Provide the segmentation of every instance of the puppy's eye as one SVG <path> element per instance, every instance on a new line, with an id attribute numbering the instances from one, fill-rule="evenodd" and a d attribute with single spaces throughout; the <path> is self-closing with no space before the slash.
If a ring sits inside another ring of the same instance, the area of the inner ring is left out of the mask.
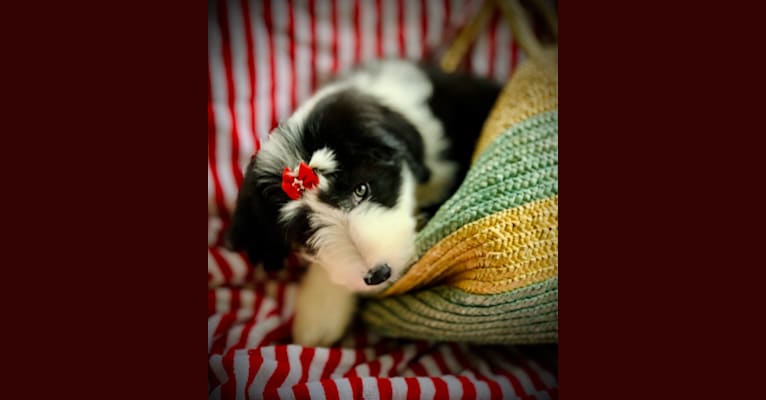
<path id="1" fill-rule="evenodd" d="M 364 183 L 359 185 L 354 188 L 354 194 L 355 202 L 358 203 L 368 197 L 370 191 L 368 183 Z"/>

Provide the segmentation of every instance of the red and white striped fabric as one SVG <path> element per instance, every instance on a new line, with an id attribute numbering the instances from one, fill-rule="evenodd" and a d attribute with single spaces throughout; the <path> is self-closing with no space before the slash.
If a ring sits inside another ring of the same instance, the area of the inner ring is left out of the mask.
<path id="1" fill-rule="evenodd" d="M 308 348 L 289 344 L 297 282 L 302 268 L 293 260 L 289 261 L 286 269 L 276 273 L 255 272 L 253 276 L 245 278 L 252 271 L 239 256 L 212 248 L 209 252 L 210 261 L 230 271 L 230 280 L 249 281 L 247 286 L 224 285 L 208 290 L 208 346 L 210 399 L 257 399 L 266 398 L 327 399 L 374 398 L 429 399 L 465 398 L 494 399 L 557 399 L 557 367 L 555 346 L 534 347 L 468 346 L 462 344 L 386 339 L 368 332 L 357 323 L 338 346 L 333 348 Z"/>
<path id="2" fill-rule="evenodd" d="M 385 57 L 427 58 L 440 51 L 481 5 L 481 0 L 285 0 L 220 0 L 208 2 L 208 325 L 209 397 L 214 398 L 536 398 L 557 398 L 555 347 L 529 349 L 470 346 L 381 339 L 356 325 L 338 348 L 303 348 L 289 343 L 297 283 L 302 271 L 295 258 L 288 260 L 286 270 L 270 274 L 249 264 L 246 259 L 219 247 L 243 177 L 243 169 L 273 128 L 313 92 L 323 80 L 362 61 Z M 504 81 L 523 57 L 512 39 L 509 28 L 495 15 L 489 28 L 472 48 L 464 67 L 475 73 Z"/>

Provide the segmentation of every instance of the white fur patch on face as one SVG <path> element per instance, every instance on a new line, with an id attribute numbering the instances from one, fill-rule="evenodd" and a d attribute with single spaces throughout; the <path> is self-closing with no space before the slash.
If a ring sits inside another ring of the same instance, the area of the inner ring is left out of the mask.
<path id="1" fill-rule="evenodd" d="M 309 193 L 301 200 L 312 209 L 308 222 L 317 232 L 308 240 L 315 253 L 306 257 L 325 268 L 332 282 L 358 293 L 373 293 L 381 291 L 398 278 L 415 259 L 415 237 L 416 219 L 414 215 L 415 183 L 411 172 L 405 166 L 402 170 L 402 183 L 398 200 L 396 206 L 392 208 L 385 207 L 368 200 L 348 212 L 319 201 L 315 193 Z M 392 272 L 388 282 L 372 286 L 365 284 L 364 277 L 370 270 L 381 264 L 388 264 Z"/>
<path id="2" fill-rule="evenodd" d="M 312 168 L 320 170 L 322 173 L 327 174 L 334 172 L 337 167 L 337 163 L 334 152 L 330 149 L 326 147 L 323 147 L 313 153 L 308 165 Z"/>

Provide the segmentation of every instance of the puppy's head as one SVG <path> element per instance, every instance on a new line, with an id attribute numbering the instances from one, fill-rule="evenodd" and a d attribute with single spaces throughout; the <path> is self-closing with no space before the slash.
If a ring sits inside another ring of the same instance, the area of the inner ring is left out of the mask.
<path id="1" fill-rule="evenodd" d="M 299 109 L 287 122 L 276 129 L 248 167 L 227 238 L 231 249 L 247 252 L 252 262 L 263 261 L 267 269 L 278 268 L 292 246 L 298 248 L 306 258 L 326 269 L 332 281 L 356 292 L 369 293 L 380 291 L 398 278 L 415 256 L 416 203 L 415 188 L 418 183 L 428 181 L 430 173 L 423 163 L 423 145 L 419 134 L 407 120 L 375 99 L 349 89 L 330 94 Z M 318 184 L 302 193 L 294 200 L 282 189 L 284 168 L 295 171 L 302 162 L 308 165 L 318 178 Z"/>

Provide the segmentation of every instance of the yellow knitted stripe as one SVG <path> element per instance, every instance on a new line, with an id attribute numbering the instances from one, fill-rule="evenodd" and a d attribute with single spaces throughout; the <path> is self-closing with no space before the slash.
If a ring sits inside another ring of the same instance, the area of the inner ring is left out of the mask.
<path id="1" fill-rule="evenodd" d="M 416 288 L 439 283 L 459 288 L 466 292 L 480 294 L 496 294 L 545 280 L 558 274 L 558 194 L 550 198 L 538 200 L 512 209 L 496 213 L 466 225 L 443 239 L 428 251 L 397 281 L 385 291 L 384 296 L 401 294 Z"/>
<path id="2" fill-rule="evenodd" d="M 532 116 L 558 108 L 558 90 L 557 49 L 546 49 L 544 58 L 539 64 L 533 60 L 529 60 L 518 67 L 498 98 L 492 111 L 485 122 L 473 156 L 474 161 L 491 142 L 510 127 Z"/>

